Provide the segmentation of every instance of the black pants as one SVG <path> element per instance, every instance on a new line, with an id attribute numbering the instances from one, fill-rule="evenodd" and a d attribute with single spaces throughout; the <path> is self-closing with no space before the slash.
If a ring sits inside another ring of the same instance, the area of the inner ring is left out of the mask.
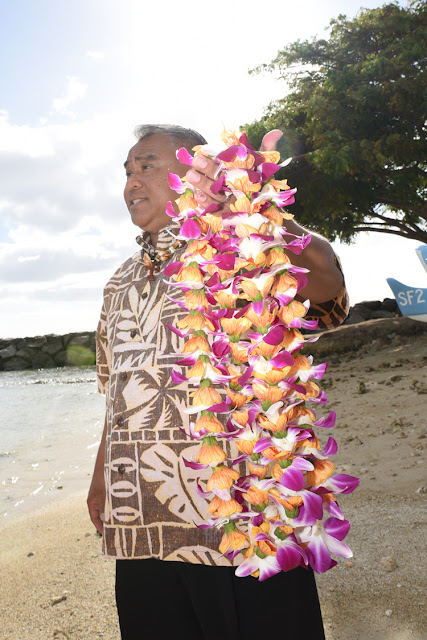
<path id="1" fill-rule="evenodd" d="M 254 637 L 276 637 L 282 640 L 325 640 L 316 586 L 312 569 L 298 568 L 286 573 L 280 573 L 262 582 L 251 577 L 237 578 L 232 567 L 198 565 L 181 562 L 148 559 L 143 560 L 118 560 L 116 564 L 116 597 L 122 640 L 142 640 L 154 637 L 161 640 L 185 635 L 186 640 L 249 640 Z"/>

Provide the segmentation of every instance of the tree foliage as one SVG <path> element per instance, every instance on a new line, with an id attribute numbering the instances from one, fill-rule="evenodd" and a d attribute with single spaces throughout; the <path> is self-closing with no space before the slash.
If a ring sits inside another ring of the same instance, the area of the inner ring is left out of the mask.
<path id="1" fill-rule="evenodd" d="M 298 187 L 298 198 L 292 209 L 298 221 L 324 234 L 331 239 L 338 237 L 346 242 L 361 230 L 390 233 L 427 242 L 426 178 L 427 174 L 426 110 L 427 8 L 426 0 L 412 0 L 405 9 L 394 3 L 372 10 L 363 10 L 351 21 L 341 14 L 330 22 L 329 38 L 295 42 L 284 48 L 270 64 L 262 65 L 252 72 L 271 71 L 287 82 L 290 91 L 285 97 L 270 104 L 262 118 L 244 127 L 255 146 L 259 145 L 264 134 L 273 127 L 285 132 L 278 148 L 285 157 L 292 155 L 295 160 L 285 169 L 289 184 Z"/>

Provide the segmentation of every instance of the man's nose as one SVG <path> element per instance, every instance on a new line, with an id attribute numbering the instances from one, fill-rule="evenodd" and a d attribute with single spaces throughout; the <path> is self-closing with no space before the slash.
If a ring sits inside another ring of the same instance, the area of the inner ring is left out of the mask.
<path id="1" fill-rule="evenodd" d="M 129 176 L 129 177 L 127 181 L 127 189 L 131 189 L 135 187 L 139 187 L 142 183 L 142 175 L 136 172 Z"/>

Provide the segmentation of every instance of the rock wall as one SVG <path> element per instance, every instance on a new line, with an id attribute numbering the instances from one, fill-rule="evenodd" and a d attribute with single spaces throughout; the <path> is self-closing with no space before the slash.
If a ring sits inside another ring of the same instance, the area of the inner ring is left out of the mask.
<path id="1" fill-rule="evenodd" d="M 10 339 L 0 339 L 0 370 L 6 371 L 28 369 L 50 368 L 74 365 L 83 366 L 95 365 L 95 332 L 84 332 L 82 333 L 72 333 L 61 336 L 52 334 L 44 336 Z M 394 318 L 401 315 L 395 300 L 391 298 L 387 298 L 382 301 L 371 301 L 359 303 L 351 307 L 349 316 L 343 325 L 356 324 L 370 320 L 386 318 Z"/>
<path id="2" fill-rule="evenodd" d="M 356 324 L 370 320 L 386 318 L 391 318 L 402 315 L 395 299 L 393 298 L 386 298 L 382 301 L 365 301 L 357 304 L 350 308 L 350 313 L 344 324 Z"/>
<path id="3" fill-rule="evenodd" d="M 44 336 L 10 339 L 0 339 L 0 370 L 7 371 L 30 369 L 50 368 L 66 366 L 89 366 L 95 364 L 95 332 L 83 332 L 81 333 L 72 333 L 61 336 L 52 334 Z"/>

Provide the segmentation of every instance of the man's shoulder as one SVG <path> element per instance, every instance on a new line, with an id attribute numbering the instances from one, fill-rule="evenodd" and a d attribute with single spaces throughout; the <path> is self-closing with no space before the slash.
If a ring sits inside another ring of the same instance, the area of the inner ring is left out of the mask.
<path id="1" fill-rule="evenodd" d="M 118 284 L 122 283 L 133 276 L 135 268 L 139 265 L 143 265 L 141 258 L 141 252 L 137 251 L 131 256 L 123 262 L 113 274 L 108 281 L 104 288 L 104 294 L 116 289 Z"/>

